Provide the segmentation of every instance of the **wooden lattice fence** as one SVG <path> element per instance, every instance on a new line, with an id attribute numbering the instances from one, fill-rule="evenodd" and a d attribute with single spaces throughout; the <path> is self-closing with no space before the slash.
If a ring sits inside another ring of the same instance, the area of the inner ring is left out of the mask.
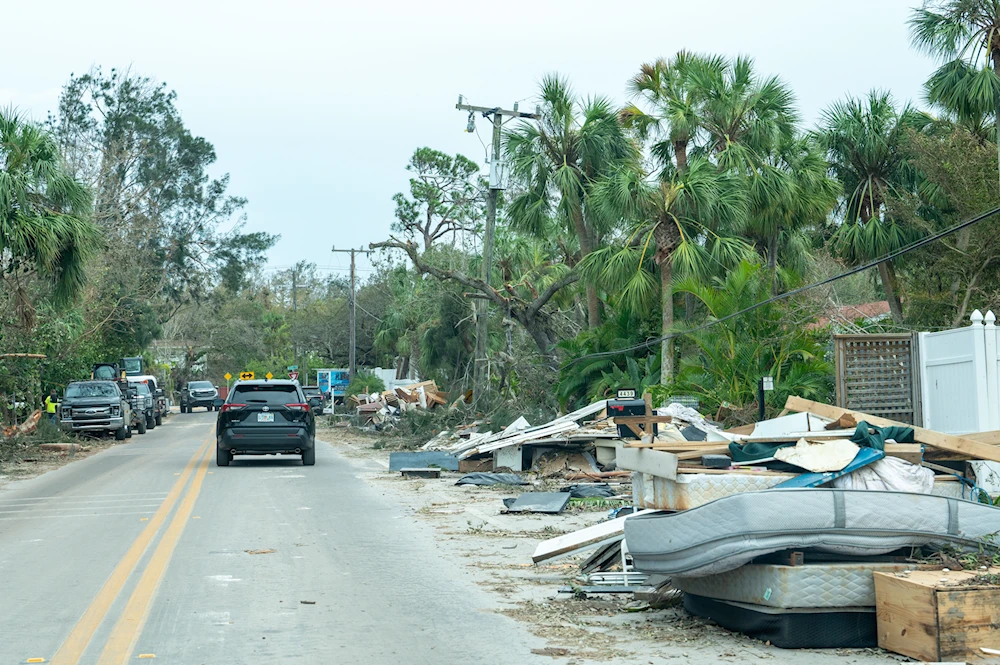
<path id="1" fill-rule="evenodd" d="M 872 335 L 834 335 L 836 363 L 836 397 L 838 406 L 855 410 L 910 424 L 921 425 L 921 419 L 917 348 L 913 334 L 903 333 Z"/>

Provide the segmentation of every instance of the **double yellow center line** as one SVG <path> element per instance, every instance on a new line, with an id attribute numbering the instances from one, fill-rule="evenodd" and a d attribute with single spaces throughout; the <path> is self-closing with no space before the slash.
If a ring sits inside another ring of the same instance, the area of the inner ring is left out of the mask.
<path id="1" fill-rule="evenodd" d="M 193 509 L 209 466 L 215 436 L 201 446 L 190 460 L 161 505 L 121 560 L 57 652 L 50 661 L 51 665 L 78 665 L 94 635 L 107 616 L 114 602 L 158 531 L 180 499 L 179 507 L 157 546 L 99 658 L 98 665 L 121 665 L 128 661 L 147 618 L 155 593 Z M 195 478 L 185 494 L 184 489 L 193 472 Z"/>

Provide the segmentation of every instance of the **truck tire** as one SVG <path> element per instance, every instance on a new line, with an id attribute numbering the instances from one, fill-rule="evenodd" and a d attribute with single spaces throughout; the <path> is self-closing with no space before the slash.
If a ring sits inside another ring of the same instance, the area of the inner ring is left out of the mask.
<path id="1" fill-rule="evenodd" d="M 140 418 L 137 427 L 138 434 L 143 435 L 147 432 L 147 423 L 144 416 Z"/>
<path id="2" fill-rule="evenodd" d="M 302 462 L 304 466 L 311 466 L 315 464 L 315 447 L 309 449 L 302 452 Z"/>
<path id="3" fill-rule="evenodd" d="M 230 452 L 217 447 L 217 457 L 216 455 L 217 466 L 229 466 L 232 456 Z"/>
<path id="4" fill-rule="evenodd" d="M 156 414 L 155 419 L 154 418 L 156 426 L 162 425 L 162 415 L 160 414 Z"/>
<path id="5" fill-rule="evenodd" d="M 115 440 L 121 441 L 126 439 L 126 428 L 123 426 L 115 430 L 114 436 Z"/>
<path id="6" fill-rule="evenodd" d="M 150 415 L 146 417 L 146 425 L 147 429 L 154 429 L 156 425 L 155 418 L 151 415 Z"/>

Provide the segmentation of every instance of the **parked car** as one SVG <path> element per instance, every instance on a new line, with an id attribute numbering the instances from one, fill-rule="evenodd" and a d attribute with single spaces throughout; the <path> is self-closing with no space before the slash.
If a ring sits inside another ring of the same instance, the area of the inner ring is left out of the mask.
<path id="1" fill-rule="evenodd" d="M 145 423 L 144 427 L 139 430 L 141 434 L 147 429 L 153 429 L 156 425 L 156 420 L 155 399 L 148 383 L 143 380 L 128 379 L 130 387 L 134 388 L 142 402 L 141 415 Z"/>
<path id="2" fill-rule="evenodd" d="M 152 428 L 156 426 L 162 425 L 162 418 L 169 414 L 169 404 L 164 390 L 159 387 L 156 377 L 149 375 L 128 376 L 128 381 L 140 381 L 146 383 L 153 397 L 153 422 L 151 425 L 147 419 L 147 427 Z"/>
<path id="3" fill-rule="evenodd" d="M 209 412 L 216 408 L 213 403 L 219 396 L 217 388 L 209 381 L 198 380 L 200 381 L 190 381 L 181 391 L 181 398 L 180 409 L 182 413 L 191 413 L 193 408 L 198 407 L 205 407 Z"/>
<path id="4" fill-rule="evenodd" d="M 315 415 L 323 415 L 326 404 L 326 398 L 319 386 L 303 386 L 302 390 L 312 410 Z"/>
<path id="5" fill-rule="evenodd" d="M 112 432 L 117 440 L 124 440 L 132 435 L 131 425 L 133 417 L 130 403 L 115 381 L 97 380 L 71 382 L 67 387 L 59 408 L 60 423 L 63 429 L 73 432 Z"/>
<path id="6" fill-rule="evenodd" d="M 261 380 L 237 382 L 226 400 L 217 399 L 215 403 L 220 408 L 217 420 L 217 466 L 228 466 L 235 455 L 300 454 L 304 465 L 313 465 L 315 461 L 315 418 L 308 400 L 297 382 L 286 380 L 261 381 Z"/>

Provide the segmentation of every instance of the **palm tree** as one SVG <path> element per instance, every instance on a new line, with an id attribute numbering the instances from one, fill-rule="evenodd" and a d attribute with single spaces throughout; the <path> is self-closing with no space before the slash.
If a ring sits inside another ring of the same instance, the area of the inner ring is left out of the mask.
<path id="1" fill-rule="evenodd" d="M 708 276 L 719 267 L 731 266 L 753 254 L 753 248 L 729 233 L 745 221 L 745 199 L 739 182 L 729 175 L 719 172 L 714 164 L 702 157 L 691 158 L 686 170 L 666 171 L 653 182 L 647 181 L 642 173 L 633 168 L 622 167 L 594 187 L 595 204 L 623 213 L 630 224 L 624 244 L 596 250 L 583 262 L 584 275 L 605 285 L 611 293 L 616 293 L 623 307 L 635 312 L 648 308 L 654 295 L 659 292 L 661 315 L 661 334 L 664 338 L 674 331 L 673 284 L 675 267 L 684 275 Z M 662 339 L 660 379 L 666 384 L 673 375 L 673 345 L 670 339 Z M 656 270 L 660 273 L 658 285 L 655 276 Z"/>
<path id="2" fill-rule="evenodd" d="M 797 134 L 798 115 L 792 90 L 777 77 L 762 77 L 754 71 L 754 61 L 744 56 L 731 61 L 720 58 L 701 58 L 691 61 L 687 72 L 694 97 L 699 100 L 698 117 L 706 141 L 701 149 L 715 160 L 721 170 L 737 174 L 743 179 L 747 194 L 747 229 L 749 236 L 759 243 L 768 263 L 773 289 L 777 290 L 779 240 L 789 238 L 805 224 L 823 218 L 833 205 L 825 164 Z"/>
<path id="3" fill-rule="evenodd" d="M 690 76 L 698 97 L 701 101 L 699 114 L 701 126 L 707 134 L 707 149 L 724 169 L 732 168 L 742 171 L 759 163 L 782 143 L 794 139 L 798 117 L 791 89 L 777 77 L 760 78 L 754 71 L 754 60 L 746 57 L 739 57 L 732 61 L 715 58 L 698 60 L 691 68 Z"/>
<path id="4" fill-rule="evenodd" d="M 844 187 L 844 221 L 834 235 L 834 241 L 849 263 L 856 265 L 875 260 L 903 246 L 909 238 L 909 232 L 891 217 L 885 207 L 886 199 L 894 189 L 905 187 L 913 182 L 913 172 L 900 147 L 907 127 L 916 127 L 923 116 L 907 107 L 898 113 L 888 92 L 872 90 L 866 99 L 849 98 L 836 103 L 824 112 L 818 139 L 825 148 L 833 171 Z M 880 279 L 895 322 L 902 323 L 903 312 L 893 261 L 886 260 L 878 264 Z"/>
<path id="5" fill-rule="evenodd" d="M 37 273 L 52 283 L 56 302 L 65 304 L 77 294 L 85 281 L 85 258 L 99 242 L 99 232 L 90 220 L 91 198 L 86 188 L 65 173 L 56 143 L 51 135 L 35 124 L 28 122 L 11 110 L 0 111 L 0 269 L 14 289 L 19 310 L 26 324 L 30 323 L 33 309 L 26 295 L 25 277 Z"/>
<path id="6" fill-rule="evenodd" d="M 910 20 L 911 40 L 916 47 L 946 62 L 932 75 L 927 84 L 928 98 L 933 103 L 938 103 L 966 120 L 993 114 L 994 136 L 1000 136 L 1000 89 L 1000 0 L 936 0 L 925 2 L 921 8 L 913 10 Z M 998 177 L 1000 177 L 1000 141 L 998 141 Z"/>
<path id="7" fill-rule="evenodd" d="M 721 67 L 721 60 L 717 58 L 707 60 L 697 55 L 682 51 L 669 61 L 662 59 L 642 65 L 639 72 L 629 81 L 628 88 L 632 97 L 645 99 L 651 110 L 647 112 L 633 103 L 618 113 L 623 127 L 635 130 L 641 140 L 652 139 L 651 153 L 665 166 L 673 160 L 678 171 L 687 170 L 689 151 L 701 127 L 699 91 L 692 81 L 692 72 L 695 67 Z"/>
<path id="8" fill-rule="evenodd" d="M 835 206 L 841 190 L 837 181 L 829 176 L 829 165 L 818 143 L 810 137 L 798 137 L 789 141 L 784 141 L 753 170 L 747 180 L 750 191 L 751 211 L 748 224 L 750 233 L 764 248 L 773 291 L 778 287 L 779 248 L 794 263 L 802 257 L 798 241 L 802 230 L 810 226 L 822 224 Z"/>
<path id="9" fill-rule="evenodd" d="M 582 100 L 576 96 L 566 81 L 556 75 L 546 75 L 541 84 L 541 118 L 537 123 L 522 123 L 505 137 L 505 148 L 513 177 L 520 181 L 526 190 L 514 199 L 508 209 L 508 219 L 515 228 L 541 235 L 547 227 L 546 220 L 553 215 L 575 235 L 579 248 L 579 258 L 583 259 L 594 250 L 596 241 L 607 229 L 613 218 L 602 218 L 590 207 L 590 192 L 595 183 L 620 164 L 637 161 L 637 149 L 619 126 L 615 109 L 610 100 L 600 97 Z M 600 305 L 595 284 L 586 286 L 588 326 L 595 327 L 601 323 Z"/>

